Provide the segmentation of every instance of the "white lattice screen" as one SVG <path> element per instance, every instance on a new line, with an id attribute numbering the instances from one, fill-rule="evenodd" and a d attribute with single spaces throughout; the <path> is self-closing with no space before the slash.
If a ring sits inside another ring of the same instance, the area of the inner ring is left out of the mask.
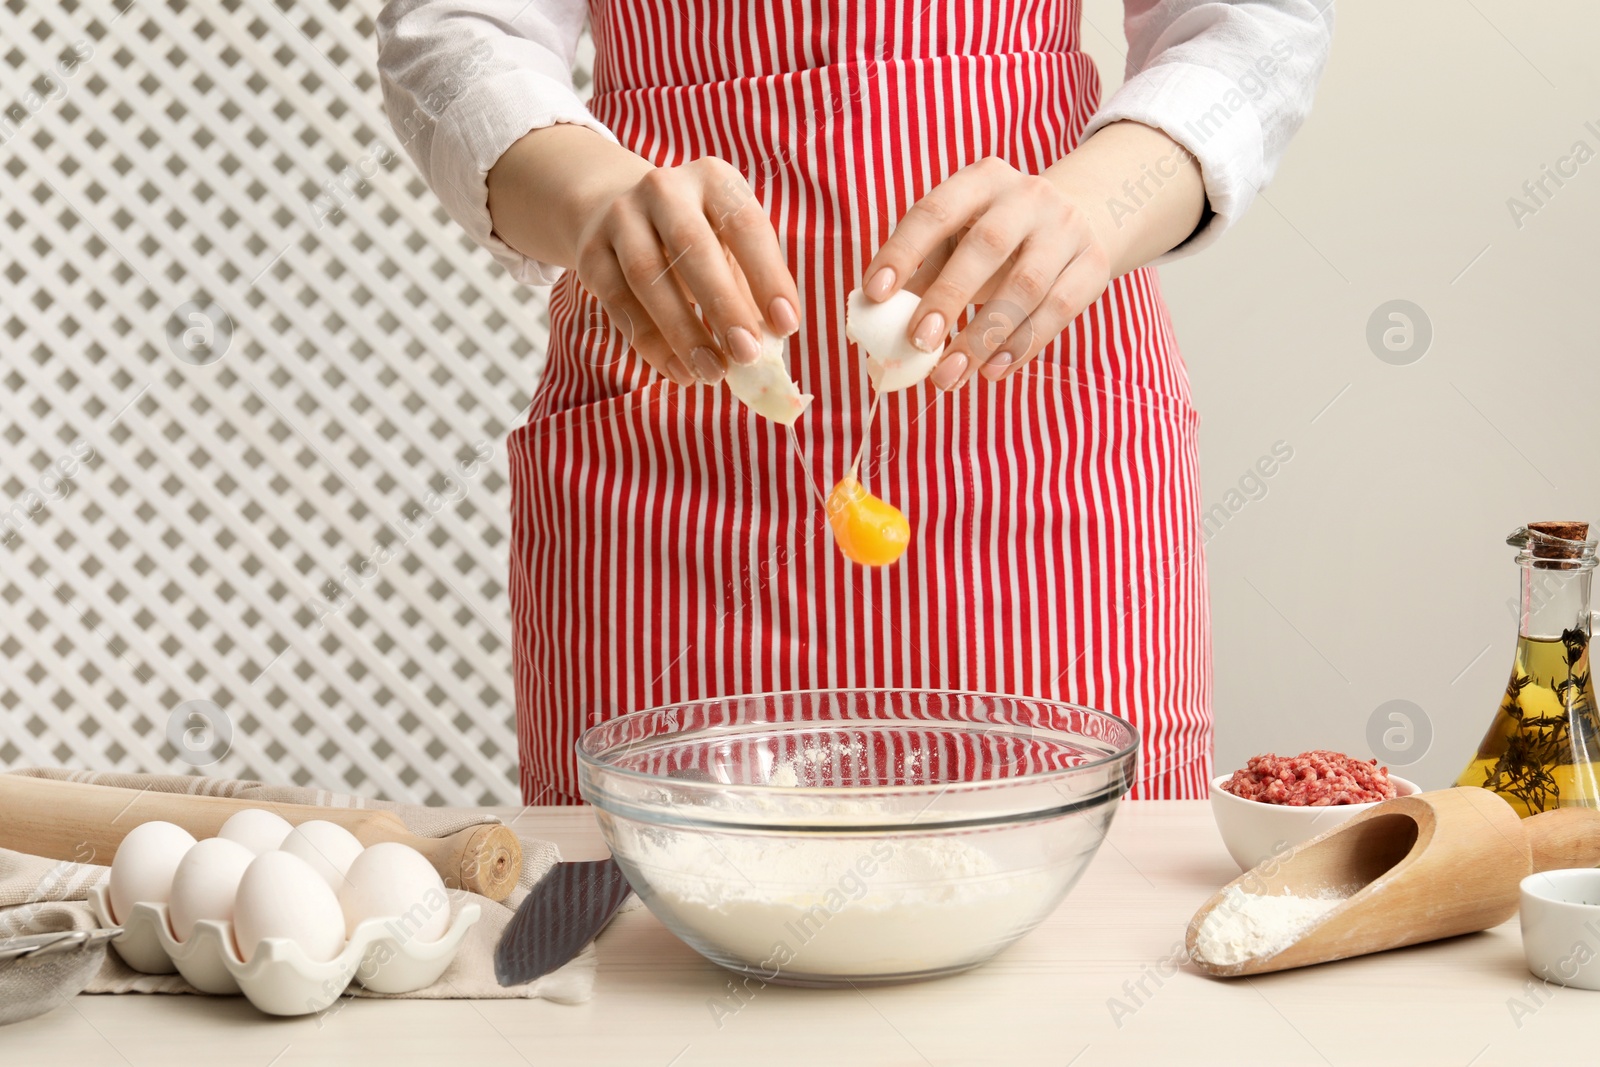
<path id="1" fill-rule="evenodd" d="M 2 0 L 0 13 L 0 485 L 0 765 L 46 764 L 235 775 L 439 803 L 511 802 L 516 796 L 505 571 L 508 507 L 503 438 L 524 410 L 544 347 L 543 305 L 467 242 L 437 207 L 381 115 L 372 28 L 380 0 L 230 0 L 204 5 L 181 0 Z"/>

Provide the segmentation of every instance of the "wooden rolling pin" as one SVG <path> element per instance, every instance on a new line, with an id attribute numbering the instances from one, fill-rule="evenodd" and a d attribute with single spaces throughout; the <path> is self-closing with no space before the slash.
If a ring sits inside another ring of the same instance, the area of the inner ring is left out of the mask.
<path id="1" fill-rule="evenodd" d="M 1241 875 L 1203 905 L 1189 924 L 1186 941 L 1190 956 L 1204 972 L 1223 977 L 1254 975 L 1342 959 L 1490 928 L 1510 919 L 1518 911 L 1522 878 L 1544 870 L 1600 866 L 1600 809 L 1563 808 L 1522 819 L 1497 793 L 1477 787 L 1457 787 L 1397 798 L 1382 803 Z M 1201 925 L 1235 885 L 1248 894 L 1314 897 L 1329 893 L 1348 897 L 1281 950 L 1234 964 L 1217 965 L 1198 957 L 1197 940 Z"/>
<path id="2" fill-rule="evenodd" d="M 388 841 L 407 844 L 427 858 L 450 888 L 463 888 L 497 901 L 504 899 L 515 885 L 522 866 L 521 846 L 511 828 L 499 823 L 471 826 L 443 839 L 414 836 L 395 813 L 387 810 L 338 808 L 138 790 L 0 773 L 0 847 L 50 858 L 109 865 L 125 834 L 141 823 L 160 820 L 177 824 L 198 838 L 213 837 L 235 812 L 252 807 L 271 810 L 293 825 L 316 819 L 335 823 L 350 831 L 364 846 Z"/>

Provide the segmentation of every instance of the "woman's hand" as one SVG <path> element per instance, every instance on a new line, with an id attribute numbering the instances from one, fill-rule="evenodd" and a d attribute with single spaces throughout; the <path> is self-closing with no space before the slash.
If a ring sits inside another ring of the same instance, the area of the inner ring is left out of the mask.
<path id="1" fill-rule="evenodd" d="M 644 359 L 678 384 L 713 383 L 723 378 L 726 358 L 747 365 L 760 359 L 763 320 L 785 337 L 798 329 L 797 294 L 769 217 L 740 174 L 721 159 L 705 158 L 676 167 L 653 169 L 593 214 L 578 236 L 577 265 L 579 279 L 598 299 Z"/>
<path id="2" fill-rule="evenodd" d="M 984 306 L 949 347 L 931 376 L 937 386 L 950 390 L 980 370 L 995 381 L 1029 361 L 1103 291 L 1109 280 L 1110 257 L 1103 238 L 1085 213 L 1046 177 L 1022 173 L 992 156 L 969 165 L 940 184 L 908 211 L 866 270 L 868 297 L 881 300 L 894 291 L 896 279 L 906 279 L 911 291 L 922 291 L 922 300 L 912 319 L 912 342 L 927 352 L 941 347 L 953 323 L 969 304 L 981 302 Z"/>
<path id="3" fill-rule="evenodd" d="M 996 382 L 1029 362 L 1103 292 L 1111 279 L 1147 262 L 1192 234 L 1205 201 L 1198 163 L 1163 132 L 1125 121 L 1104 128 L 1040 176 L 1021 173 L 1000 158 L 986 158 L 961 169 L 912 206 L 866 269 L 864 290 L 871 299 L 883 300 L 903 286 L 923 296 L 911 323 L 911 341 L 928 352 L 940 347 L 954 322 L 970 303 L 982 303 L 979 312 L 951 343 L 931 378 L 941 389 L 955 388 L 979 372 Z M 1145 191 L 1136 208 L 1127 203 L 1129 174 Z"/>
<path id="4" fill-rule="evenodd" d="M 657 168 L 586 129 L 552 127 L 532 132 L 505 154 L 490 175 L 490 208 L 500 237 L 531 256 L 577 268 L 579 280 L 599 301 L 631 346 L 652 366 L 678 385 L 721 381 L 728 359 L 748 365 L 760 358 L 763 321 L 784 337 L 798 330 L 798 294 L 767 213 L 734 166 L 711 157 L 668 168 Z M 544 143 L 521 153 L 525 141 L 550 131 L 577 144 L 591 159 L 573 158 L 569 143 L 556 155 Z M 539 254 L 522 249 L 505 231 L 519 229 L 545 244 Z M 612 175 L 597 183 L 584 175 Z"/>

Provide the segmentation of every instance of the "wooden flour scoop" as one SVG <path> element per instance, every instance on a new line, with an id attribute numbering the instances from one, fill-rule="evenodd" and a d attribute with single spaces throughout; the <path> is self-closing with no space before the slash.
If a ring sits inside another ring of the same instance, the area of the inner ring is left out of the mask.
<path id="1" fill-rule="evenodd" d="M 158 820 L 174 823 L 198 838 L 214 837 L 228 817 L 241 809 L 260 808 L 275 812 L 293 825 L 315 819 L 333 822 L 350 831 L 365 846 L 387 841 L 407 844 L 427 858 L 450 888 L 464 888 L 499 902 L 516 886 L 522 863 L 521 845 L 510 827 L 497 823 L 471 826 L 445 838 L 414 836 L 394 812 L 382 809 L 337 808 L 130 789 L 0 773 L 0 847 L 48 858 L 109 865 L 125 834 L 141 823 Z"/>
<path id="2" fill-rule="evenodd" d="M 1600 809 L 1562 808 L 1522 820 L 1497 793 L 1477 787 L 1455 787 L 1388 800 L 1241 875 L 1203 905 L 1189 924 L 1186 943 L 1192 960 L 1206 973 L 1226 977 L 1260 974 L 1326 962 L 1486 929 L 1508 920 L 1518 911 L 1521 878 L 1539 871 L 1600 866 Z M 1254 895 L 1339 896 L 1347 898 L 1278 952 L 1226 965 L 1210 963 L 1196 955 L 1198 931 L 1233 887 Z"/>

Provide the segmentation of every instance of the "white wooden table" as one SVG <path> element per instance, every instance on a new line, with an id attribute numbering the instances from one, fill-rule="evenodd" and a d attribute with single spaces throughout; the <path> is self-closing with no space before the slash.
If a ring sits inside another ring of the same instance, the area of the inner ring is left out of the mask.
<path id="1" fill-rule="evenodd" d="M 1524 968 L 1516 920 L 1486 933 L 1316 968 L 1226 982 L 1170 965 L 1193 909 L 1238 871 L 1223 849 L 1205 802 L 1127 802 L 1088 873 L 1051 920 L 987 966 L 952 978 L 914 985 L 835 991 L 766 987 L 731 1017 L 711 1009 L 728 995 L 730 975 L 691 952 L 642 909 L 621 916 L 599 940 L 600 972 L 594 999 L 577 1007 L 533 1001 L 348 1001 L 329 1018 L 274 1019 L 257 1014 L 243 999 L 178 996 L 82 996 L 46 1016 L 0 1030 L 0 1065 L 171 1065 L 445 1064 L 449 1067 L 612 1063 L 632 1067 L 793 1064 L 876 1067 L 993 1063 L 1066 1065 L 1235 1064 L 1256 1056 L 1276 1065 L 1592 1064 L 1600 1041 L 1600 994 L 1543 986 Z M 531 809 L 514 823 L 519 833 L 557 840 L 569 860 L 605 855 L 587 809 Z"/>

